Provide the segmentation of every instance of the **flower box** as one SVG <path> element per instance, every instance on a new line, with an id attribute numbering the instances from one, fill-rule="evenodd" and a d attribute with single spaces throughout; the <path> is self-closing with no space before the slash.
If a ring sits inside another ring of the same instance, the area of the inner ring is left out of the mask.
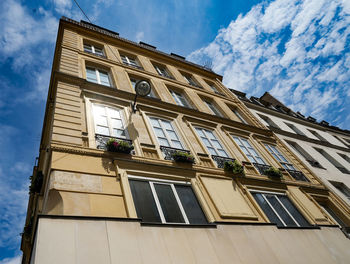
<path id="1" fill-rule="evenodd" d="M 134 149 L 134 146 L 130 143 L 127 141 L 115 139 L 112 138 L 108 140 L 106 144 L 107 150 L 112 152 L 116 152 L 128 154 Z"/>
<path id="2" fill-rule="evenodd" d="M 236 160 L 232 161 L 225 161 L 224 166 L 224 170 L 228 172 L 232 172 L 235 175 L 240 175 L 245 176 L 244 165 L 241 164 Z"/>
<path id="3" fill-rule="evenodd" d="M 186 152 L 180 151 L 175 151 L 172 155 L 173 160 L 176 162 L 181 162 L 193 164 L 195 161 L 194 156 Z"/>
<path id="4" fill-rule="evenodd" d="M 282 177 L 282 172 L 278 169 L 274 167 L 270 167 L 270 168 L 265 170 L 264 173 L 266 175 L 269 177 L 279 179 L 283 178 Z"/>

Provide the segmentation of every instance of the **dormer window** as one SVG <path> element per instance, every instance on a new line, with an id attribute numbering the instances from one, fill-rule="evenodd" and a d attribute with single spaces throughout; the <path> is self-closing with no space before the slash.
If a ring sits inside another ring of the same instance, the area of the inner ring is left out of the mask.
<path id="1" fill-rule="evenodd" d="M 135 68 L 142 69 L 142 68 L 137 61 L 136 57 L 133 57 L 129 55 L 121 54 L 120 56 L 123 63 L 123 64 L 134 67 Z"/>
<path id="2" fill-rule="evenodd" d="M 103 85 L 107 86 L 111 86 L 111 84 L 108 72 L 107 71 L 92 67 L 86 67 L 86 77 L 87 81 Z"/>
<path id="3" fill-rule="evenodd" d="M 105 57 L 103 50 L 104 49 L 91 44 L 84 43 L 84 51 L 88 53 L 91 53 L 98 56 Z"/>

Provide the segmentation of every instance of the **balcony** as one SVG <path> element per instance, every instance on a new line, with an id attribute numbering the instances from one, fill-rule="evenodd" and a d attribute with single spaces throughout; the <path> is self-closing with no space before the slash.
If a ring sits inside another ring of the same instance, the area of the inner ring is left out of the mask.
<path id="1" fill-rule="evenodd" d="M 257 170 L 258 170 L 261 175 L 265 175 L 265 173 L 264 173 L 266 170 L 271 168 L 271 166 L 269 165 L 264 164 L 252 163 Z"/>
<path id="2" fill-rule="evenodd" d="M 127 139 L 123 138 L 114 137 L 98 134 L 95 135 L 96 145 L 97 149 L 105 150 L 106 152 L 107 148 L 106 145 L 109 139 L 113 139 L 122 140 L 130 143 L 131 144 L 132 144 L 132 140 Z"/>
<path id="3" fill-rule="evenodd" d="M 310 182 L 306 177 L 301 171 L 292 170 L 288 169 L 286 169 L 289 174 L 296 180 L 301 181 Z"/>
<path id="4" fill-rule="evenodd" d="M 232 162 L 236 159 L 225 157 L 213 155 L 211 155 L 211 157 L 216 163 L 218 168 L 224 168 L 224 165 L 226 161 L 232 161 Z"/>
<path id="5" fill-rule="evenodd" d="M 160 150 L 161 150 L 164 156 L 164 159 L 167 160 L 173 160 L 173 154 L 177 151 L 185 152 L 186 153 L 190 154 L 192 153 L 188 150 L 181 149 L 175 148 L 164 146 L 160 146 Z"/>

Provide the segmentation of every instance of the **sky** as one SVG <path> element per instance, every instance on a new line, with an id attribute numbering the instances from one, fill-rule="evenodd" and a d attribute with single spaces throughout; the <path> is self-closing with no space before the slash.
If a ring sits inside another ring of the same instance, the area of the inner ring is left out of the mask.
<path id="1" fill-rule="evenodd" d="M 200 0 L 174 1 L 152 0 L 145 1 L 137 0 L 120 1 L 106 0 L 77 0 L 93 23 L 120 33 L 122 37 L 135 41 L 143 41 L 157 47 L 161 51 L 172 52 L 185 56 L 188 60 L 201 64 L 211 60 L 213 70 L 224 77 L 223 82 L 228 87 L 245 92 L 249 96 L 261 96 L 266 90 L 294 110 L 315 117 L 318 121 L 325 120 L 344 129 L 350 129 L 350 109 L 349 104 L 350 88 L 350 0 L 307 0 L 303 1 L 287 0 L 256 1 L 252 0 L 240 0 L 220 1 Z M 21 262 L 20 237 L 24 223 L 28 198 L 29 179 L 38 153 L 47 93 L 59 19 L 63 15 L 78 20 L 85 19 L 73 0 L 1 0 L 0 5 L 0 146 L 1 153 L 0 158 L 0 264 L 13 264 Z"/>

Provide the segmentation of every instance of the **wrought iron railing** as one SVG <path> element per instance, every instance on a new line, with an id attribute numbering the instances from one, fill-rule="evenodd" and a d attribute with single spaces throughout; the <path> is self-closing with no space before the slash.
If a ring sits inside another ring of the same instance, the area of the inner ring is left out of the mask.
<path id="1" fill-rule="evenodd" d="M 136 65 L 131 63 L 123 62 L 123 64 L 133 67 L 138 69 L 143 70 L 143 67 L 139 66 L 141 65 Z"/>
<path id="2" fill-rule="evenodd" d="M 269 165 L 256 163 L 252 163 L 257 170 L 258 170 L 261 175 L 265 175 L 265 171 L 271 168 L 271 166 Z"/>
<path id="3" fill-rule="evenodd" d="M 310 182 L 304 174 L 300 171 L 293 170 L 289 169 L 286 169 L 288 172 L 295 180 L 302 181 Z"/>
<path id="4" fill-rule="evenodd" d="M 216 163 L 218 168 L 224 168 L 224 165 L 226 161 L 233 161 L 231 162 L 235 161 L 235 159 L 227 157 L 218 156 L 214 155 L 211 155 L 211 157 Z"/>
<path id="5" fill-rule="evenodd" d="M 106 58 L 106 55 L 102 54 L 94 53 L 90 51 L 86 50 L 83 51 L 86 52 L 86 53 L 94 55 L 102 58 Z"/>
<path id="6" fill-rule="evenodd" d="M 173 160 L 173 154 L 177 151 L 185 152 L 186 153 L 190 154 L 192 153 L 188 150 L 186 150 L 175 148 L 164 146 L 160 146 L 160 150 L 161 150 L 164 156 L 164 159 L 167 160 Z"/>
<path id="7" fill-rule="evenodd" d="M 96 145 L 97 149 L 106 150 L 107 150 L 107 143 L 109 139 L 113 139 L 122 140 L 128 142 L 130 144 L 132 144 L 132 140 L 123 138 L 114 137 L 98 134 L 95 135 Z"/>

